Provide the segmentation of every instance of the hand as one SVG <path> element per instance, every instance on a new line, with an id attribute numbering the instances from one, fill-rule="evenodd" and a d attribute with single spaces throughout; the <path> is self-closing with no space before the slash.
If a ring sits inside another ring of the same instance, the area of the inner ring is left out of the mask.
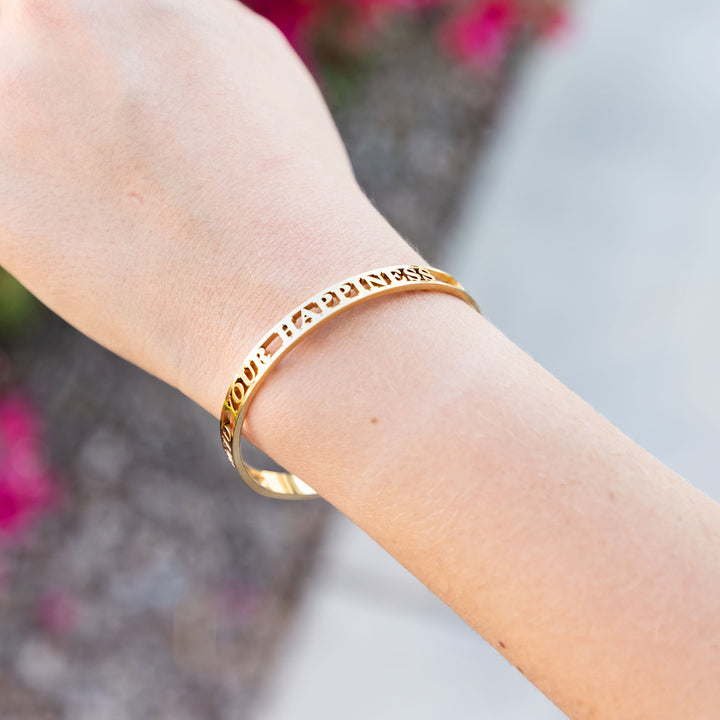
<path id="1" fill-rule="evenodd" d="M 392 231 L 357 188 L 348 159 L 327 110 L 309 74 L 275 28 L 234 0 L 127 0 L 120 4 L 106 0 L 0 0 L 0 262 L 52 309 L 105 346 L 179 388 L 216 415 L 230 379 L 254 341 L 287 310 L 331 282 L 375 266 L 418 261 L 418 256 Z"/>

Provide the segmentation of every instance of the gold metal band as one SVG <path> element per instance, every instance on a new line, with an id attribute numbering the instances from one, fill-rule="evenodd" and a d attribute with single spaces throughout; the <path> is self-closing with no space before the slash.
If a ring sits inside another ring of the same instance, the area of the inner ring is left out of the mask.
<path id="1" fill-rule="evenodd" d="M 409 290 L 433 290 L 452 294 L 464 300 L 479 312 L 479 308 L 472 298 L 452 276 L 435 268 L 413 265 L 403 265 L 380 269 L 354 276 L 315 295 L 280 320 L 246 358 L 241 369 L 231 384 L 223 405 L 220 423 L 221 437 L 226 454 L 244 481 L 257 492 L 265 496 L 288 499 L 302 499 L 316 496 L 314 490 L 293 474 L 259 470 L 246 466 L 241 456 L 241 440 L 242 426 L 251 402 L 271 368 L 300 341 L 330 318 L 356 305 L 382 295 Z"/>

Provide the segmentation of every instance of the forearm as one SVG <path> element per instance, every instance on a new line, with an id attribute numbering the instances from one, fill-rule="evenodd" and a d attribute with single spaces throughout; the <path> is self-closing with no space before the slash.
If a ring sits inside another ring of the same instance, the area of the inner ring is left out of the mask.
<path id="1" fill-rule="evenodd" d="M 720 588 L 720 512 L 718 506 L 630 441 L 457 299 L 419 292 L 376 301 L 333 321 L 290 354 L 275 370 L 249 413 L 247 428 L 249 436 L 350 517 L 455 610 L 573 718 L 716 718 L 720 704 L 720 617 L 716 611 Z"/>

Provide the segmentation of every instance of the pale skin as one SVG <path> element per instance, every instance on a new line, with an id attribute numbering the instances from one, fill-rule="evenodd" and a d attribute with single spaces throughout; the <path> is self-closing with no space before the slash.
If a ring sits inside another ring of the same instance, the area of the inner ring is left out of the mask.
<path id="1" fill-rule="evenodd" d="M 372 302 L 329 323 L 281 362 L 259 394 L 246 421 L 246 435 L 355 521 L 489 641 L 574 720 L 710 720 L 720 716 L 720 507 L 633 443 L 458 299 L 438 294 L 409 293 Z M 264 331 L 298 303 L 326 286 L 358 272 L 399 263 L 423 261 L 363 197 L 319 92 L 299 61 L 276 31 L 233 0 L 123 0 L 0 0 L 0 262 L 54 310 L 102 344 L 174 386 L 217 417 L 232 374 Z"/>

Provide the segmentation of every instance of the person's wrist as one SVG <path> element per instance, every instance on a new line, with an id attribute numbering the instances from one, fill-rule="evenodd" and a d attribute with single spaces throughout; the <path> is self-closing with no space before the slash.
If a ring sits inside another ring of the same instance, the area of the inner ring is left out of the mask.
<path id="1" fill-rule="evenodd" d="M 204 279 L 202 284 L 207 290 L 202 299 L 186 298 L 187 315 L 180 313 L 178 365 L 174 372 L 172 383 L 212 414 L 218 417 L 230 382 L 247 354 L 264 333 L 283 315 L 298 304 L 327 285 L 354 274 L 378 267 L 404 263 L 422 263 L 422 259 L 396 232 L 361 193 L 345 192 L 323 209 L 310 204 L 306 212 L 299 212 L 297 225 L 272 228 L 272 236 L 258 233 L 257 248 L 264 257 L 254 265 L 262 270 L 244 266 L 240 256 L 233 262 L 233 251 L 218 259 L 212 270 L 215 274 Z"/>
<path id="2" fill-rule="evenodd" d="M 249 410 L 243 435 L 329 500 L 344 506 L 351 497 L 362 503 L 382 489 L 376 484 L 436 454 L 431 448 L 447 443 L 447 435 L 457 423 L 457 412 L 466 412 L 468 378 L 475 377 L 482 343 L 482 317 L 460 299 L 436 292 L 406 292 L 374 299 L 324 324 L 295 348 L 273 368 Z M 437 448 L 438 458 L 444 453 Z"/>

